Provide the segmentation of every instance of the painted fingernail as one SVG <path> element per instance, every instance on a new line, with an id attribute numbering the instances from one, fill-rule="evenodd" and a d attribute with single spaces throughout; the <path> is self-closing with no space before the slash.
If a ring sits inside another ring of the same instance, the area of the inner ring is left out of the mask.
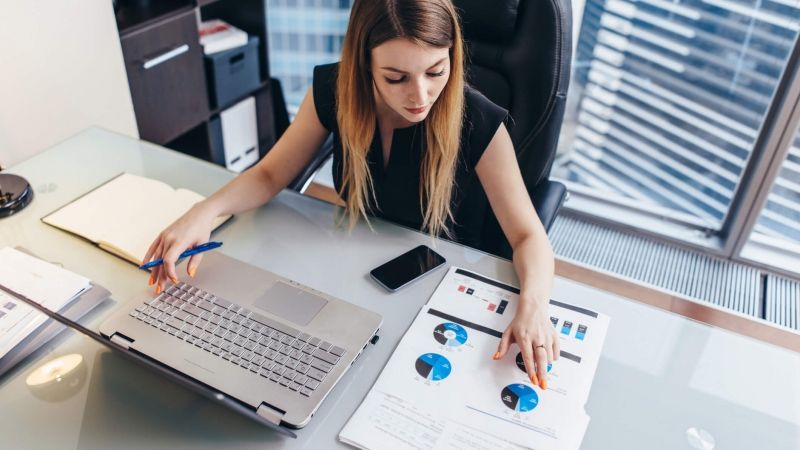
<path id="1" fill-rule="evenodd" d="M 196 267 L 193 267 L 188 270 L 189 277 L 194 278 L 195 276 L 196 271 Z"/>
<path id="2" fill-rule="evenodd" d="M 500 353 L 499 351 L 497 352 L 493 355 L 493 359 L 496 360 L 498 360 L 500 357 Z"/>
<path id="3" fill-rule="evenodd" d="M 531 382 L 535 385 L 539 385 L 539 381 L 537 376 L 534 374 L 535 375 L 531 375 Z"/>
<path id="4" fill-rule="evenodd" d="M 177 277 L 173 276 L 171 276 L 170 279 L 173 283 L 177 284 L 178 282 L 178 281 Z"/>
<path id="5" fill-rule="evenodd" d="M 543 390 L 547 390 L 547 383 L 546 379 L 542 379 L 541 382 L 540 386 Z"/>
<path id="6" fill-rule="evenodd" d="M 156 291 L 155 289 L 156 294 L 160 294 L 162 289 L 160 284 L 159 283 L 156 287 Z"/>
<path id="7" fill-rule="evenodd" d="M 155 283 L 154 277 L 155 276 L 151 274 L 148 281 L 148 285 L 151 286 Z"/>

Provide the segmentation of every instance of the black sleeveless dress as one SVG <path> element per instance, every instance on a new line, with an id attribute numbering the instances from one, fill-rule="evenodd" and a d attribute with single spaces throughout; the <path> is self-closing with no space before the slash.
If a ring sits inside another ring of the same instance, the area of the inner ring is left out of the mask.
<path id="1" fill-rule="evenodd" d="M 508 116 L 507 111 L 493 103 L 475 89 L 467 87 L 465 91 L 465 121 L 463 126 L 451 206 L 455 222 L 447 225 L 456 241 L 474 248 L 480 248 L 480 234 L 488 206 L 488 201 L 474 169 L 500 125 Z M 375 137 L 368 153 L 368 166 L 374 183 L 375 197 L 370 199 L 368 206 L 370 214 L 413 228 L 421 229 L 423 218 L 419 200 L 420 168 L 425 149 L 424 126 L 421 122 L 412 126 L 394 130 L 389 159 L 385 171 L 379 130 L 376 122 Z M 313 93 L 316 112 L 322 124 L 333 133 L 333 178 L 337 192 L 341 187 L 343 170 L 342 163 L 342 146 L 336 119 L 335 89 L 338 63 L 314 67 Z"/>

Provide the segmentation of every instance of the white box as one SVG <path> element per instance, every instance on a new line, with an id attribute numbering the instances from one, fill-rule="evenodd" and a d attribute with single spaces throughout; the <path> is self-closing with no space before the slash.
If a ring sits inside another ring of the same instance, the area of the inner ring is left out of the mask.
<path id="1" fill-rule="evenodd" d="M 224 160 L 226 168 L 239 173 L 259 160 L 256 106 L 254 97 L 248 97 L 220 113 L 221 130 L 224 153 Z"/>

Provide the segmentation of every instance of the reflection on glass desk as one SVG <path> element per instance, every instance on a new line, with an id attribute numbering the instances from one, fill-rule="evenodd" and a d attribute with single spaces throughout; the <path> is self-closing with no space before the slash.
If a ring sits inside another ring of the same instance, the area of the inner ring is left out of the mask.
<path id="1" fill-rule="evenodd" d="M 334 206 L 290 192 L 284 192 L 265 207 L 235 217 L 212 236 L 225 243 L 223 252 L 382 314 L 385 319 L 378 344 L 367 349 L 321 407 L 308 426 L 298 432 L 298 440 L 285 439 L 113 355 L 96 344 L 74 334 L 63 337 L 0 379 L 0 403 L 4 412 L 0 427 L 5 448 L 72 448 L 91 449 L 165 447 L 197 448 L 342 448 L 336 436 L 369 389 L 400 338 L 445 272 L 439 272 L 391 295 L 369 279 L 368 270 L 417 245 L 428 244 L 453 264 L 514 284 L 512 263 L 447 241 L 433 241 L 424 234 L 375 219 L 374 232 L 361 223 L 351 232 L 335 227 Z M 606 313 L 613 318 L 586 411 L 592 417 L 582 449 L 664 449 L 697 448 L 786 449 L 800 449 L 800 355 L 571 281 L 556 278 L 552 297 Z M 83 240 L 39 222 L 39 218 L 122 171 L 155 178 L 208 195 L 235 175 L 221 168 L 156 146 L 97 129 L 90 129 L 8 170 L 25 176 L 37 192 L 33 204 L 17 215 L 0 220 L 0 245 L 23 246 L 45 259 L 58 262 L 108 288 L 117 306 L 148 293 L 147 273 Z M 25 381 L 37 368 L 60 356 L 77 354 L 83 358 L 63 393 L 37 394 Z M 113 308 L 108 308 L 88 323 L 94 330 Z"/>

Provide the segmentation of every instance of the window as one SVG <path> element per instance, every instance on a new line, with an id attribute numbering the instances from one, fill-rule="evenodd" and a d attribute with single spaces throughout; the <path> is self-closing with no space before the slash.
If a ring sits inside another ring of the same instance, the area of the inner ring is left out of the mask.
<path id="1" fill-rule="evenodd" d="M 758 220 L 754 233 L 778 239 L 800 245 L 800 132 L 794 138 L 793 144 L 790 149 Z"/>
<path id="2" fill-rule="evenodd" d="M 800 272 L 800 129 L 793 136 L 785 158 L 779 168 L 774 183 L 763 204 L 748 242 L 741 251 L 743 257 L 774 268 L 791 272 Z"/>
<path id="3" fill-rule="evenodd" d="M 292 1 L 268 0 L 269 53 L 271 74 L 281 81 L 289 111 L 293 114 L 297 109 L 312 82 L 313 66 L 338 61 L 342 42 L 348 21 L 351 0 L 314 0 Z"/>
<path id="4" fill-rule="evenodd" d="M 772 148 L 756 151 L 758 139 L 773 102 L 780 99 L 779 85 L 794 50 L 800 28 L 800 0 L 691 0 L 678 2 L 662 0 L 591 0 L 574 2 L 576 34 L 568 110 L 552 175 L 566 182 L 574 198 L 566 206 L 636 227 L 648 227 L 648 232 L 691 243 L 724 254 L 734 248 L 727 241 L 746 231 L 732 226 L 743 209 L 736 206 L 755 186 L 742 183 L 743 176 L 778 150 Z M 795 144 L 794 156 L 789 155 L 756 227 L 755 233 L 798 240 L 798 158 Z"/>

